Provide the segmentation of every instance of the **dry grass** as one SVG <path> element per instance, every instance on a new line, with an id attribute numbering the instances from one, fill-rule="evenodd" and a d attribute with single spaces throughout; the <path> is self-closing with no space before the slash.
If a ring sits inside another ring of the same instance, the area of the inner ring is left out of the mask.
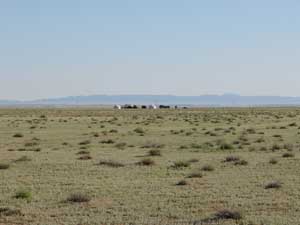
<path id="1" fill-rule="evenodd" d="M 66 224 L 202 224 L 267 224 L 277 225 L 288 224 L 297 224 L 300 219 L 298 211 L 300 204 L 298 200 L 300 182 L 299 133 L 300 109 L 296 108 L 208 109 L 164 110 L 118 110 L 83 108 L 31 109 L 0 109 L 0 192 L 0 224 L 10 225 L 17 224 L 47 225 Z"/>

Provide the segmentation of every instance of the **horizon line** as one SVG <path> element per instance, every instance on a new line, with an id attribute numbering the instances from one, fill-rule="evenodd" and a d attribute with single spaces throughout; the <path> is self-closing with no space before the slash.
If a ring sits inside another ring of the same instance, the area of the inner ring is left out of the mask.
<path id="1" fill-rule="evenodd" d="M 212 96 L 221 97 L 225 96 L 246 97 L 268 97 L 289 98 L 300 98 L 300 96 L 280 95 L 261 95 L 263 94 L 257 95 L 245 95 L 234 93 L 224 93 L 222 94 L 209 94 L 191 95 L 187 95 L 167 94 L 100 94 L 80 95 L 68 95 L 56 97 L 51 97 L 37 98 L 24 100 L 16 99 L 1 99 L 0 97 L 0 101 L 15 102 L 25 103 L 28 102 L 41 101 L 54 100 L 70 98 L 85 97 L 105 96 L 106 97 L 114 97 L 121 96 L 119 97 L 125 96 L 123 97 L 130 96 L 134 96 L 138 97 L 145 96 L 150 96 L 157 97 L 161 96 L 168 97 L 166 96 L 173 97 L 197 97 Z"/>

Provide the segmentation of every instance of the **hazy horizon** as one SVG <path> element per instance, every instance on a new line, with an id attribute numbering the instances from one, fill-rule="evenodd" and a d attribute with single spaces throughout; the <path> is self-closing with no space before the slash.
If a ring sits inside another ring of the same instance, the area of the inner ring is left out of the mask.
<path id="1" fill-rule="evenodd" d="M 25 1 L 17 0 L 0 3 L 0 33 L 1 37 L 0 48 L 0 99 L 15 100 L 30 100 L 72 96 L 105 94 L 109 95 L 138 94 L 193 96 L 212 94 L 237 93 L 244 96 L 300 96 L 299 82 L 300 28 L 300 2 L 295 0 L 281 1 L 272 0 L 260 1 L 256 0 L 250 1 L 226 0 L 215 2 L 167 0 L 163 1 L 156 0 L 149 2 L 134 0 L 120 0 L 106 1 L 86 0 L 42 1 L 32 0 Z"/>
<path id="2" fill-rule="evenodd" d="M 44 98 L 28 99 L 24 100 L 16 99 L 0 99 L 0 101 L 15 104 L 12 102 L 27 103 L 40 103 L 59 104 L 61 101 L 69 103 L 74 101 L 80 104 L 89 103 L 90 101 L 95 102 L 99 105 L 102 101 L 106 102 L 108 101 L 113 104 L 124 103 L 130 103 L 140 101 L 139 104 L 143 104 L 144 100 L 151 102 L 145 102 L 148 104 L 153 103 L 158 104 L 160 103 L 165 104 L 165 101 L 171 101 L 175 99 L 180 99 L 185 101 L 179 104 L 184 104 L 184 102 L 189 101 L 193 99 L 191 104 L 198 104 L 200 99 L 200 105 L 202 100 L 206 101 L 209 100 L 211 105 L 217 99 L 226 105 L 228 100 L 231 105 L 233 99 L 238 99 L 247 105 L 249 97 L 255 106 L 254 102 L 257 102 L 257 105 L 271 104 L 267 101 L 271 101 L 275 104 L 289 104 L 288 100 L 297 99 L 297 102 L 291 103 L 293 104 L 300 105 L 300 96 L 290 96 L 268 95 L 241 95 L 237 93 L 208 94 L 198 95 L 185 95 L 163 94 L 103 94 L 99 94 L 89 95 L 79 95 L 61 96 Z M 266 102 L 262 104 L 261 101 Z"/>

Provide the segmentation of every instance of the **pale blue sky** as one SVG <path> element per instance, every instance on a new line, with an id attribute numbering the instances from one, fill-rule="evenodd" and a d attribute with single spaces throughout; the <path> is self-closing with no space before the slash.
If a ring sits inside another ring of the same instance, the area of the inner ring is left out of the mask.
<path id="1" fill-rule="evenodd" d="M 169 94 L 186 95 L 219 94 L 231 92 L 247 95 L 283 95 L 300 96 L 300 0 L 294 0 L 184 0 L 102 0 L 53 0 L 49 1 L 35 0 L 10 0 L 0 2 L 0 99 L 31 99 L 75 95 L 104 94 Z"/>

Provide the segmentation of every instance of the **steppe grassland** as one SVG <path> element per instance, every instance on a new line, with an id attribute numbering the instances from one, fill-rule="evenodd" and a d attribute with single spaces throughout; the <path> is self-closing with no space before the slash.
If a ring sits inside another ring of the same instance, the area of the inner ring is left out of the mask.
<path id="1" fill-rule="evenodd" d="M 296 224 L 300 221 L 300 176 L 299 150 L 300 146 L 300 108 L 242 108 L 167 110 L 113 110 L 93 108 L 68 108 L 66 109 L 0 109 L 0 224 L 77 224 L 175 224 L 176 222 L 204 224 Z"/>

